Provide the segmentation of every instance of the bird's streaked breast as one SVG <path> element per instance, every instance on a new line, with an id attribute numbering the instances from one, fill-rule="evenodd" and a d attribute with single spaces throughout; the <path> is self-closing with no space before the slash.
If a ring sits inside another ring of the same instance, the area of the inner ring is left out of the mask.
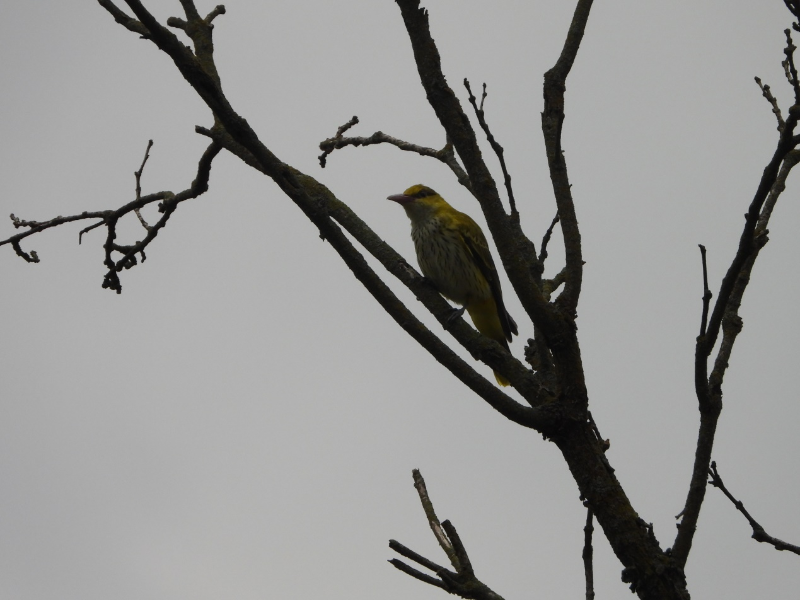
<path id="1" fill-rule="evenodd" d="M 418 262 L 423 274 L 430 279 L 442 295 L 458 304 L 466 305 L 471 302 L 483 300 L 491 296 L 491 290 L 488 283 L 479 269 L 460 233 L 455 229 L 447 227 L 437 218 L 432 218 L 423 222 L 413 223 L 411 236 L 414 243 Z"/>

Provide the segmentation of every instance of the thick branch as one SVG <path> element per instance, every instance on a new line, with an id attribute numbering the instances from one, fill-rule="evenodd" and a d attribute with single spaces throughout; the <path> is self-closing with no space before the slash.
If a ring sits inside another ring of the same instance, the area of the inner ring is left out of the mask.
<path id="1" fill-rule="evenodd" d="M 508 216 L 504 211 L 495 182 L 482 157 L 475 133 L 454 92 L 448 85 L 441 68 L 440 55 L 430 32 L 427 11 L 419 6 L 419 0 L 397 0 L 410 40 L 421 82 L 430 104 L 461 159 L 472 185 L 472 191 L 480 204 L 504 267 L 523 306 L 532 321 L 548 335 L 558 336 L 551 309 L 540 293 L 537 285 L 542 270 L 536 255 L 534 245 L 522 232 L 518 218 Z"/>
<path id="2" fill-rule="evenodd" d="M 551 179 L 563 234 L 566 257 L 566 278 L 565 287 L 557 302 L 566 314 L 575 315 L 581 288 L 583 264 L 580 233 L 562 146 L 562 130 L 565 117 L 564 108 L 564 97 L 567 78 L 577 55 L 592 5 L 592 0 L 579 0 L 560 56 L 554 67 L 545 74 L 543 91 L 544 99 L 544 109 L 542 113 L 542 126 Z"/>
<path id="3" fill-rule="evenodd" d="M 275 181 L 319 229 L 323 238 L 329 241 L 355 275 L 397 323 L 461 380 L 501 414 L 522 425 L 547 429 L 551 420 L 547 412 L 524 407 L 510 398 L 478 374 L 417 320 L 374 272 L 331 218 L 335 218 L 389 270 L 409 287 L 444 325 L 451 312 L 449 305 L 433 290 L 392 250 L 326 188 L 311 178 L 282 163 L 259 139 L 248 123 L 235 112 L 225 98 L 220 88 L 196 62 L 190 51 L 177 41 L 174 35 L 162 26 L 135 0 L 126 0 L 133 11 L 149 28 L 154 43 L 171 57 L 184 76 L 214 112 L 219 123 L 230 139 L 241 154 L 252 157 L 250 163 Z M 480 335 L 462 320 L 453 324 L 449 330 L 471 353 L 506 376 L 533 406 L 544 402 L 546 392 L 528 370 L 495 342 Z M 217 139 L 212 130 L 206 133 Z"/>
<path id="4" fill-rule="evenodd" d="M 340 224 L 374 257 L 390 272 L 406 285 L 452 335 L 469 351 L 494 369 L 507 376 L 511 383 L 533 407 L 543 405 L 551 396 L 532 373 L 497 344 L 479 334 L 462 319 L 450 323 L 451 307 L 436 290 L 432 287 L 346 205 L 337 199 L 325 188 L 308 176 L 302 175 L 300 179 L 316 190 L 315 198 L 318 204 L 326 206 L 330 216 Z M 481 392 L 481 396 L 491 404 L 508 397 L 492 384 L 486 382 L 492 391 L 491 398 Z M 541 412 L 537 418 L 539 426 L 546 427 L 545 412 Z M 408 316 L 399 320 L 395 317 L 398 323 L 405 328 Z M 434 336 L 443 351 L 447 346 Z M 542 411 L 552 410 L 543 406 Z M 502 394 L 494 399 L 497 393 Z M 419 328 L 425 328 L 419 323 Z M 437 360 L 442 361 L 437 355 Z"/>
<path id="5" fill-rule="evenodd" d="M 670 559 L 661 549 L 650 527 L 638 516 L 617 479 L 604 453 L 606 445 L 587 417 L 584 421 L 568 424 L 554 440 L 569 466 L 587 508 L 591 508 L 614 552 L 624 566 L 624 581 L 630 583 L 631 590 L 644 599 L 689 599 L 683 570 L 675 568 Z"/>

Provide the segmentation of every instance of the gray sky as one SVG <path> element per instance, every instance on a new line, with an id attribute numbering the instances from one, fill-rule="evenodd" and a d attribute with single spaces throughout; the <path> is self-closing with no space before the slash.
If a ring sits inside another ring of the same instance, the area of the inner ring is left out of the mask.
<path id="1" fill-rule="evenodd" d="M 122 275 L 122 296 L 101 289 L 103 233 L 94 230 L 77 245 L 78 226 L 59 228 L 22 245 L 37 250 L 43 262 L 28 266 L 7 247 L 0 251 L 2 318 L 0 438 L 0 600 L 339 598 L 444 598 L 444 594 L 398 572 L 387 564 L 390 537 L 442 562 L 412 487 L 411 468 L 421 468 L 441 518 L 451 518 L 466 543 L 479 577 L 507 598 L 579 599 L 584 585 L 580 558 L 584 509 L 557 448 L 495 414 L 436 364 L 381 311 L 306 219 L 270 182 L 227 155 L 214 162 L 209 193 L 181 206 L 149 250 L 147 262 Z M 761 75 L 787 109 L 792 100 L 780 64 L 789 15 L 780 0 L 663 2 L 598 0 L 568 86 L 564 142 L 587 259 L 579 322 L 592 413 L 611 446 L 609 458 L 640 516 L 652 524 L 663 547 L 671 545 L 690 476 L 698 419 L 692 384 L 693 343 L 699 327 L 702 291 L 698 242 L 707 245 L 713 291 L 733 255 L 744 212 L 776 141 L 775 121 L 752 76 Z M 143 179 L 144 193 L 187 188 L 206 143 L 193 128 L 212 124 L 208 112 L 163 53 L 118 25 L 95 2 L 7 2 L 0 25 L 0 205 L 0 214 L 39 219 L 119 206 L 134 197 L 134 178 L 148 139 L 155 142 Z M 385 133 L 437 148 L 445 142 L 419 83 L 399 11 L 390 0 L 263 2 L 232 0 L 215 27 L 217 60 L 227 97 L 280 158 L 321 180 L 412 262 L 407 217 L 384 197 L 421 181 L 476 218 L 479 209 L 441 164 L 389 148 L 345 149 L 319 169 L 317 144 L 355 113 L 362 121 L 353 134 Z M 745 327 L 734 352 L 714 455 L 725 481 L 771 534 L 799 544 L 797 453 L 798 404 L 796 354 L 800 208 L 793 180 L 778 207 L 742 311 Z M 559 55 L 573 3 L 430 0 L 431 24 L 451 84 L 465 103 L 462 79 L 488 84 L 487 117 L 506 154 L 527 231 L 538 241 L 555 213 L 539 127 L 542 76 Z M 718 491 L 709 489 L 687 573 L 695 598 L 795 597 L 800 581 L 798 558 L 750 541 L 747 523 Z M 617 561 L 601 535 L 595 536 L 597 598 L 628 598 Z M 519 357 L 532 329 L 514 298 L 508 307 L 522 327 L 511 350 Z M 145 2 L 162 18 L 180 13 L 178 1 Z M 388 282 L 437 332 L 440 328 L 389 276 Z M 135 221 L 120 229 L 120 241 L 141 239 L 141 228 Z M 559 237 L 552 245 L 550 270 L 560 268 Z"/>

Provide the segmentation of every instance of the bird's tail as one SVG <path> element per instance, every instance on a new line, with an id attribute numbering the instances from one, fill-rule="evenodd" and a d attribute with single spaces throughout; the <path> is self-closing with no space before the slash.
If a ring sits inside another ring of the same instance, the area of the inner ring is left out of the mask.
<path id="1" fill-rule="evenodd" d="M 497 372 L 495 370 L 494 374 L 498 384 L 501 386 L 505 387 L 509 385 L 510 385 L 510 381 Z"/>
<path id="2" fill-rule="evenodd" d="M 501 323 L 496 304 L 493 298 L 489 297 L 485 301 L 472 303 L 466 306 L 466 308 L 477 330 L 488 337 L 498 342 L 508 351 L 509 348 L 504 330 Z M 499 385 L 504 387 L 510 385 L 509 381 L 499 373 L 494 372 L 495 377 Z"/>

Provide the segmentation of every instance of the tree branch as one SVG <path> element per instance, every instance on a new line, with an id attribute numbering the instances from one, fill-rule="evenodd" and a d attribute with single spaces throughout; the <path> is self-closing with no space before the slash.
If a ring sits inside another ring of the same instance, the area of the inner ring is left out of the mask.
<path id="1" fill-rule="evenodd" d="M 593 523 L 593 513 L 591 508 L 587 508 L 587 514 L 586 523 L 584 529 L 584 546 L 582 554 L 584 565 L 586 587 L 585 600 L 594 600 L 595 595 L 593 583 L 593 549 L 592 545 Z"/>
<path id="2" fill-rule="evenodd" d="M 138 171 L 134 172 L 136 183 L 136 198 L 138 201 L 141 197 L 141 178 L 146 163 L 149 157 L 149 152 L 153 145 L 153 141 L 151 138 L 148 143 L 142 163 Z M 151 227 L 147 223 L 142 216 L 139 208 L 135 208 L 134 212 L 145 230 L 150 231 Z"/>
<path id="3" fill-rule="evenodd" d="M 555 226 L 559 221 L 559 216 L 557 212 L 555 216 L 543 237 L 541 247 L 539 258 L 539 261 L 543 266 L 548 256 L 547 248 L 553 232 Z"/>
<path id="4" fill-rule="evenodd" d="M 444 530 L 436 514 L 428 493 L 424 479 L 418 469 L 413 469 L 412 474 L 414 481 L 414 485 L 417 491 L 427 519 L 434 536 L 442 549 L 448 557 L 451 564 L 457 571 L 461 569 L 461 564 L 452 544 Z"/>
<path id="5" fill-rule="evenodd" d="M 430 32 L 427 10 L 420 8 L 420 0 L 396 0 L 409 36 L 421 82 L 431 106 L 459 156 L 472 185 L 472 192 L 480 204 L 504 267 L 511 283 L 525 310 L 536 326 L 541 328 L 548 336 L 558 336 L 558 330 L 551 307 L 543 298 L 538 287 L 538 283 L 542 270 L 537 258 L 534 246 L 521 230 L 518 215 L 509 217 L 504 211 L 495 182 L 482 157 L 475 133 L 455 94 L 448 84 L 442 71 L 440 55 Z"/>
<path id="6" fill-rule="evenodd" d="M 698 244 L 701 254 L 701 258 L 703 278 L 703 285 L 704 291 L 702 299 L 703 304 L 701 321 L 700 336 L 704 336 L 706 334 L 708 315 L 709 305 L 713 295 L 708 286 L 708 276 L 707 269 L 706 248 L 702 244 Z"/>
<path id="7" fill-rule="evenodd" d="M 469 97 L 469 101 L 473 108 L 480 125 L 486 136 L 499 161 L 504 178 L 504 183 L 508 194 L 510 210 L 513 218 L 518 218 L 518 213 L 511 183 L 511 177 L 507 169 L 504 157 L 504 149 L 495 139 L 485 119 L 485 115 L 483 107 L 487 94 L 487 87 L 485 82 L 483 85 L 483 90 L 480 107 L 476 104 L 476 99 L 472 93 L 468 79 L 464 78 L 464 85 L 468 92 Z"/>
<path id="8" fill-rule="evenodd" d="M 319 229 L 322 237 L 330 242 L 354 274 L 396 322 L 454 374 L 501 414 L 521 425 L 547 430 L 553 423 L 553 411 L 547 408 L 535 409 L 526 407 L 513 400 L 479 375 L 414 316 L 375 273 L 333 220 L 339 223 L 392 273 L 410 288 L 444 326 L 451 313 L 450 305 L 395 253 L 345 205 L 320 183 L 280 161 L 259 139 L 247 122 L 235 112 L 226 99 L 218 82 L 197 61 L 191 51 L 177 41 L 175 35 L 162 26 L 137 0 L 125 0 L 135 14 L 150 29 L 152 41 L 171 58 L 183 75 L 214 113 L 217 123 L 214 129 L 202 131 L 214 139 L 225 140 L 239 154 L 250 158 L 248 163 L 273 179 Z M 532 406 L 541 405 L 549 397 L 537 379 L 520 363 L 495 342 L 484 337 L 461 320 L 447 327 L 456 339 L 476 357 L 507 377 Z M 197 28 L 197 36 L 211 36 L 211 29 Z M 210 39 L 203 43 L 210 46 Z"/>
<path id="9" fill-rule="evenodd" d="M 105 255 L 104 262 L 109 271 L 104 275 L 103 287 L 121 293 L 121 284 L 118 274 L 121 270 L 131 268 L 137 264 L 136 254 L 140 254 L 145 261 L 144 249 L 153 241 L 180 203 L 197 197 L 207 191 L 212 161 L 221 149 L 219 144 L 212 142 L 199 160 L 196 178 L 188 188 L 177 194 L 167 191 L 141 196 L 138 176 L 137 183 L 136 199 L 115 210 L 93 211 L 85 211 L 80 214 L 66 217 L 59 216 L 44 222 L 20 220 L 12 214 L 11 218 L 15 228 L 25 227 L 29 230 L 1 241 L 0 246 L 10 243 L 20 257 L 29 262 L 38 262 L 38 255 L 32 251 L 29 257 L 19 245 L 20 240 L 50 228 L 76 221 L 90 219 L 99 219 L 98 222 L 82 230 L 79 235 L 79 244 L 83 233 L 100 226 L 107 227 L 107 234 L 104 246 Z M 146 238 L 129 246 L 121 246 L 115 243 L 117 222 L 124 216 L 154 202 L 160 202 L 159 211 L 163 214 L 156 223 L 148 228 Z M 114 251 L 123 255 L 120 259 L 114 260 L 113 255 Z M 140 176 L 147 157 L 147 153 L 138 174 Z"/>
<path id="10" fill-rule="evenodd" d="M 781 551 L 787 550 L 793 553 L 800 555 L 800 546 L 793 545 L 773 537 L 766 533 L 764 529 L 749 513 L 745 508 L 742 502 L 736 499 L 727 489 L 717 471 L 716 462 L 712 462 L 708 473 L 711 479 L 708 483 L 721 490 L 725 495 L 744 516 L 748 521 L 753 531 L 752 538 L 761 543 L 768 543 L 775 547 L 776 550 Z"/>
<path id="11" fill-rule="evenodd" d="M 582 40 L 592 4 L 592 0 L 579 0 L 561 54 L 554 67 L 545 73 L 543 90 L 544 102 L 544 109 L 542 113 L 542 128 L 552 184 L 563 234 L 566 258 L 566 278 L 565 287 L 556 302 L 566 315 L 575 315 L 581 289 L 583 263 L 581 245 L 581 238 L 562 145 L 562 133 L 564 118 L 566 79 L 574 63 Z"/>
<path id="12" fill-rule="evenodd" d="M 121 10 L 110 0 L 98 0 L 98 3 L 110 13 L 114 17 L 115 21 L 134 33 L 138 33 L 143 39 L 149 39 L 150 35 L 149 31 L 141 22 L 131 18 Z"/>
<path id="13" fill-rule="evenodd" d="M 423 582 L 445 590 L 447 589 L 442 581 L 411 567 L 398 559 L 391 559 L 388 562 L 401 571 Z M 390 548 L 391 548 L 399 552 L 398 546 L 402 546 L 394 540 L 390 540 Z"/>
<path id="14" fill-rule="evenodd" d="M 800 80 L 798 80 L 798 74 L 794 62 L 794 52 L 796 48 L 793 43 L 791 36 L 790 29 L 784 31 L 787 42 L 784 52 L 786 59 L 782 62 L 787 80 L 793 89 L 795 97 L 795 104 L 800 104 Z"/>
<path id="15" fill-rule="evenodd" d="M 700 425 L 693 469 L 688 492 L 672 554 L 678 566 L 685 567 L 692 544 L 707 485 L 707 478 L 718 419 L 722 409 L 722 384 L 736 338 L 743 327 L 742 320 L 738 313 L 744 293 L 750 280 L 751 271 L 761 249 L 768 241 L 767 225 L 777 199 L 785 188 L 786 178 L 800 157 L 795 148 L 799 142 L 794 134 L 800 115 L 800 104 L 795 103 L 789 110 L 771 160 L 765 168 L 753 199 L 745 216 L 745 222 L 736 253 L 722 281 L 706 330 L 697 338 L 695 354 L 695 387 L 700 415 Z M 708 373 L 709 358 L 721 331 L 722 337 L 712 371 Z M 794 47 L 787 29 L 786 63 L 793 65 Z M 798 88 L 795 81 L 792 85 L 798 98 Z"/>
<path id="16" fill-rule="evenodd" d="M 774 96 L 772 95 L 770 86 L 762 83 L 762 80 L 756 76 L 755 80 L 762 91 L 762 95 L 766 98 L 772 107 L 772 111 L 776 117 L 778 124 L 777 128 L 779 132 L 782 132 L 785 126 L 785 122 L 778 104 Z"/>
<path id="17" fill-rule="evenodd" d="M 343 137 L 343 133 L 359 122 L 355 115 L 351 120 L 339 128 L 336 135 L 321 142 L 319 146 L 323 153 L 318 157 L 322 168 L 326 166 L 327 158 L 334 150 L 350 146 L 365 146 L 383 143 L 391 144 L 402 150 L 416 153 L 422 156 L 433 157 L 447 165 L 455 175 L 460 184 L 471 191 L 471 185 L 468 177 L 456 158 L 452 146 L 449 142 L 440 150 L 434 149 L 413 144 L 388 135 L 380 131 L 374 133 L 368 137 Z"/>
<path id="18" fill-rule="evenodd" d="M 434 578 L 411 567 L 397 559 L 389 560 L 391 564 L 400 570 L 424 582 L 465 598 L 476 600 L 504 600 L 476 577 L 465 547 L 452 523 L 447 520 L 440 524 L 437 518 L 424 481 L 419 471 L 415 469 L 413 473 L 414 483 L 426 514 L 427 519 L 437 541 L 448 556 L 455 572 L 449 570 L 420 555 L 394 540 L 390 540 L 389 547 L 403 556 L 410 559 L 435 573 L 440 579 Z"/>

